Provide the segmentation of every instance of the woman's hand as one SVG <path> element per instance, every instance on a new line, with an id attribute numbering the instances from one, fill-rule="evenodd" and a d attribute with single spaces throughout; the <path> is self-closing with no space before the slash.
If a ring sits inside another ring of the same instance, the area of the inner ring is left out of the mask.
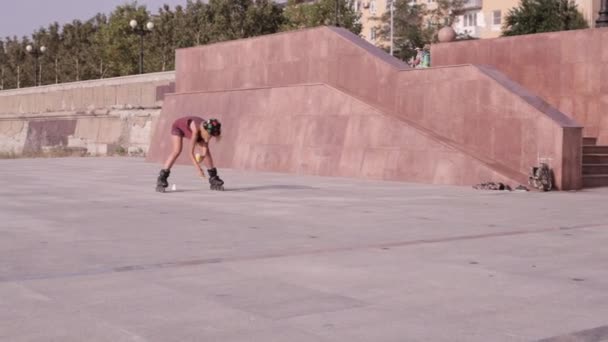
<path id="1" fill-rule="evenodd" d="M 203 169 L 199 167 L 199 176 L 202 178 L 207 178 L 205 173 L 204 173 Z"/>

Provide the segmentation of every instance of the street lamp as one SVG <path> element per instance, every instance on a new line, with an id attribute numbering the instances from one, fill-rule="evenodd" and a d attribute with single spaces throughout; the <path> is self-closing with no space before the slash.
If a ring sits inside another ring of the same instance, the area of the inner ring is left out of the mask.
<path id="1" fill-rule="evenodd" d="M 334 23 L 336 27 L 340 27 L 339 20 L 339 0 L 335 0 L 335 8 L 334 19 Z"/>
<path id="2" fill-rule="evenodd" d="M 140 45 L 139 68 L 139 73 L 143 75 L 143 66 L 144 46 L 144 36 L 149 33 L 151 33 L 154 27 L 154 23 L 150 21 L 144 27 L 140 27 L 135 19 L 132 19 L 129 24 L 132 29 L 134 33 L 138 34 L 140 37 Z"/>
<path id="3" fill-rule="evenodd" d="M 601 8 L 599 12 L 599 16 L 597 20 L 596 21 L 596 27 L 608 27 L 608 0 L 601 0 Z"/>
<path id="4" fill-rule="evenodd" d="M 26 51 L 31 54 L 35 59 L 35 69 L 34 67 L 35 75 L 34 86 L 41 85 L 42 81 L 42 66 L 39 62 L 39 58 L 46 52 L 46 48 L 44 45 L 37 49 L 33 46 L 31 45 L 27 45 L 26 47 Z M 38 71 L 39 67 L 41 69 Z"/>
<path id="5" fill-rule="evenodd" d="M 390 6 L 390 55 L 393 56 L 394 52 L 394 0 L 389 0 Z"/>

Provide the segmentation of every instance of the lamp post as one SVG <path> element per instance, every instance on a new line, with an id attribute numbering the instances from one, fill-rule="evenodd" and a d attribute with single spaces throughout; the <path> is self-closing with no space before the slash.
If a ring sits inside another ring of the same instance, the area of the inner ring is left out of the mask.
<path id="1" fill-rule="evenodd" d="M 334 22 L 335 26 L 338 27 L 340 26 L 338 17 L 339 15 L 339 0 L 335 0 L 335 5 Z"/>
<path id="2" fill-rule="evenodd" d="M 390 6 L 390 55 L 393 56 L 394 52 L 394 0 L 389 0 Z"/>
<path id="3" fill-rule="evenodd" d="M 608 27 L 608 0 L 601 0 L 601 8 L 599 12 L 599 16 L 597 20 L 596 21 L 596 27 Z"/>
<path id="4" fill-rule="evenodd" d="M 144 36 L 149 33 L 151 33 L 154 26 L 153 22 L 148 21 L 144 27 L 139 26 L 137 21 L 134 18 L 129 24 L 132 29 L 134 33 L 138 34 L 140 37 L 140 44 L 139 67 L 139 73 L 143 75 L 144 41 Z"/>
<path id="5" fill-rule="evenodd" d="M 26 51 L 34 57 L 35 61 L 34 75 L 35 74 L 34 86 L 38 86 L 41 85 L 41 81 L 42 77 L 41 78 L 42 70 L 42 66 L 39 62 L 39 58 L 45 53 L 46 49 L 44 45 L 39 48 L 38 49 L 31 45 L 31 44 L 26 46 Z M 41 69 L 38 71 L 39 67 Z"/>

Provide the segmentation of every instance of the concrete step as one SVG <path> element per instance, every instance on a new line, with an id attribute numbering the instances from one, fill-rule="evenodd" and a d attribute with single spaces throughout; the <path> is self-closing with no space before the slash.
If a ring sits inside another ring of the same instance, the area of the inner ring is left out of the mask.
<path id="1" fill-rule="evenodd" d="M 583 176 L 584 175 L 593 175 L 604 174 L 608 174 L 608 163 L 603 163 L 605 164 L 583 164 L 582 169 Z"/>
<path id="2" fill-rule="evenodd" d="M 583 154 L 608 154 L 608 146 L 599 146 L 595 145 L 597 146 L 583 146 Z"/>
<path id="3" fill-rule="evenodd" d="M 597 144 L 597 138 L 593 137 L 584 137 L 583 140 L 583 145 L 586 146 L 592 146 Z"/>
<path id="4" fill-rule="evenodd" d="M 583 154 L 583 164 L 607 164 L 608 162 L 608 154 Z"/>
<path id="5" fill-rule="evenodd" d="M 583 175 L 583 187 L 585 188 L 598 187 L 608 187 L 608 174 L 599 174 L 597 175 Z"/>

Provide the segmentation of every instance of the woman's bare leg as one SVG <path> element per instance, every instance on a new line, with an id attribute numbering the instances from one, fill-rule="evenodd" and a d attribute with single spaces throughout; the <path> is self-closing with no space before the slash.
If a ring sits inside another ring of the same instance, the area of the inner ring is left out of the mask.
<path id="1" fill-rule="evenodd" d="M 212 157 L 210 149 L 209 151 L 208 149 L 205 157 L 203 160 L 204 165 L 208 168 L 206 169 L 210 169 L 214 168 L 213 158 Z"/>
<path id="2" fill-rule="evenodd" d="M 173 150 L 172 152 L 167 159 L 164 165 L 164 169 L 171 169 L 171 168 L 176 160 L 180 154 L 182 150 L 182 137 L 174 135 L 172 135 L 172 140 Z"/>

